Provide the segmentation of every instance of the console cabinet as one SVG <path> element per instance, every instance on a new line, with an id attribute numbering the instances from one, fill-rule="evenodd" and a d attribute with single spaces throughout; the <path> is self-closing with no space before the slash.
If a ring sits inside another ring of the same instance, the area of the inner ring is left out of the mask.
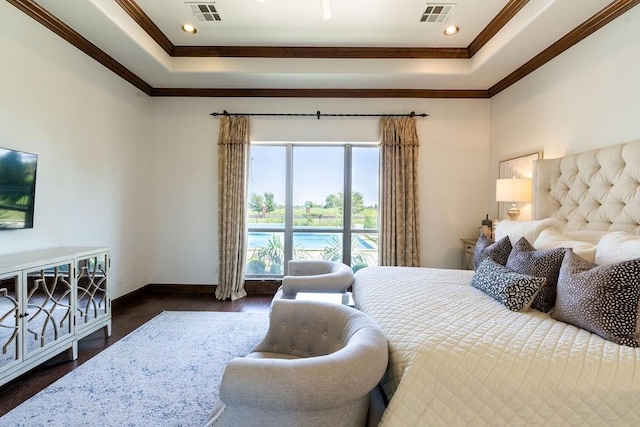
<path id="1" fill-rule="evenodd" d="M 111 335 L 111 303 L 109 295 L 109 248 L 83 247 L 59 247 L 28 252 L 0 256 L 0 385 L 4 384 L 54 356 L 66 350 L 70 358 L 76 360 L 78 353 L 78 340 L 102 328 L 106 337 Z"/>

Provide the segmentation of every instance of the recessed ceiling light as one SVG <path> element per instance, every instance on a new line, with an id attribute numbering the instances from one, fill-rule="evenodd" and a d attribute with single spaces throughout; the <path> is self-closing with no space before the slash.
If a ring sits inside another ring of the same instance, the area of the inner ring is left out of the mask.
<path id="1" fill-rule="evenodd" d="M 444 34 L 448 36 L 454 35 L 459 32 L 460 28 L 461 27 L 455 26 L 449 26 L 444 30 Z"/>
<path id="2" fill-rule="evenodd" d="M 181 26 L 182 31 L 183 31 L 188 34 L 193 34 L 197 33 L 197 30 L 193 25 L 189 24 L 185 24 Z"/>

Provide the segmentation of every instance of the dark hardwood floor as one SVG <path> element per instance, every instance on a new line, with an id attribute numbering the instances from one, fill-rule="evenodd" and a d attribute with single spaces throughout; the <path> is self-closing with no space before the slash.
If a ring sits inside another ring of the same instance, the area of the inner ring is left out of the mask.
<path id="1" fill-rule="evenodd" d="M 172 293 L 151 291 L 139 292 L 123 301 L 114 301 L 112 308 L 112 334 L 107 339 L 102 331 L 98 331 L 86 337 L 79 342 L 79 358 L 73 362 L 68 360 L 66 351 L 10 382 L 0 388 L 0 417 L 55 381 L 79 366 L 87 360 L 108 347 L 163 311 L 208 311 L 231 312 L 268 312 L 273 295 L 251 295 L 235 301 L 217 301 L 213 294 L 195 293 Z"/>

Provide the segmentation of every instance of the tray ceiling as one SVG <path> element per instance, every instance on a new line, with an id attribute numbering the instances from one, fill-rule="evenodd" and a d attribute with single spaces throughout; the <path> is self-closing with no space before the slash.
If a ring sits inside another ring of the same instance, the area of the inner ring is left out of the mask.
<path id="1" fill-rule="evenodd" d="M 219 0 L 212 2 L 169 0 L 7 0 L 150 95 L 221 96 L 490 97 L 636 5 L 640 0 L 621 1 L 599 0 L 462 0 L 447 2 L 363 0 Z M 198 33 L 189 36 L 180 29 L 185 22 L 194 25 Z M 444 28 L 450 25 L 458 26 L 460 30 L 455 36 L 444 36 Z M 330 9 L 331 19 L 323 19 L 323 7 Z M 441 16 L 424 16 L 436 11 L 448 13 Z"/>

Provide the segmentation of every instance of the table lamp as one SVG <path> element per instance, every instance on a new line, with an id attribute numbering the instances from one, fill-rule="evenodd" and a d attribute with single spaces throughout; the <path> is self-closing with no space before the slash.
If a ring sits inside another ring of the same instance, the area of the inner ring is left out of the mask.
<path id="1" fill-rule="evenodd" d="M 516 221 L 520 213 L 520 209 L 516 206 L 516 202 L 531 202 L 532 180 L 528 178 L 514 178 L 500 179 L 496 180 L 496 202 L 511 202 L 511 206 L 508 210 L 507 213 L 511 221 Z"/>

